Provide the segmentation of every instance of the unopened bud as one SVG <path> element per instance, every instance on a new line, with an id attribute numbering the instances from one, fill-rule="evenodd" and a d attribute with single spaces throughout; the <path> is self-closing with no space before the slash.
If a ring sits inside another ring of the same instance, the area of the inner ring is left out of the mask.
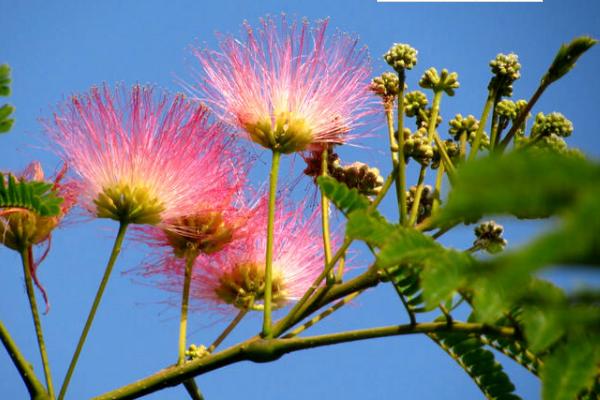
<path id="1" fill-rule="evenodd" d="M 383 58 L 396 72 L 400 73 L 407 69 L 410 70 L 416 65 L 417 61 L 417 50 L 413 48 L 407 44 L 396 43 L 384 54 Z"/>

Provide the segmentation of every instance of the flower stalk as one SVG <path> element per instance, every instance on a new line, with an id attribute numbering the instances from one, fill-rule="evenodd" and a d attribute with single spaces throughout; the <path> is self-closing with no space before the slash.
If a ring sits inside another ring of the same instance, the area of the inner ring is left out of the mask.
<path id="1" fill-rule="evenodd" d="M 180 323 L 178 347 L 178 358 L 177 365 L 183 364 L 185 360 L 187 325 L 190 288 L 193 270 L 193 266 L 199 252 L 190 250 L 186 256 L 186 262 L 184 276 L 184 282 L 182 296 Z"/>
<path id="2" fill-rule="evenodd" d="M 48 395 L 42 383 L 38 379 L 33 370 L 30 363 L 25 358 L 5 327 L 3 323 L 0 320 L 0 341 L 2 342 L 15 366 L 22 378 L 32 399 L 45 399 Z"/>
<path id="3" fill-rule="evenodd" d="M 322 232 L 325 261 L 325 267 L 331 260 L 331 244 L 329 220 L 330 208 L 330 203 L 324 192 L 321 190 L 321 212 Z M 328 176 L 328 156 L 329 154 L 327 146 L 325 146 L 321 155 L 321 176 Z M 335 282 L 335 277 L 332 270 L 327 276 L 327 283 L 330 285 Z"/>
<path id="4" fill-rule="evenodd" d="M 113 268 L 121 249 L 125 236 L 128 225 L 129 222 L 121 221 L 117 235 L 102 279 L 93 302 L 92 307 L 89 313 L 75 351 L 72 358 L 66 375 L 61 388 L 58 398 L 60 400 L 64 399 L 67 390 L 82 349 L 92 324 Z"/>
<path id="5" fill-rule="evenodd" d="M 39 350 L 42 362 L 48 393 L 48 394 L 52 400 L 55 396 L 53 383 L 51 375 L 50 366 L 47 353 L 38 309 L 34 291 L 32 274 L 33 262 L 32 248 L 30 246 L 21 252 L 21 256 L 25 279 L 26 285 L 26 289 L 29 302 L 37 338 Z"/>
<path id="6" fill-rule="evenodd" d="M 269 193 L 268 212 L 267 235 L 265 266 L 265 279 L 264 302 L 264 314 L 262 334 L 264 338 L 272 338 L 272 320 L 271 316 L 272 310 L 272 269 L 273 253 L 274 231 L 275 209 L 276 205 L 277 183 L 279 170 L 280 158 L 281 153 L 277 151 L 272 151 L 272 162 L 270 174 L 270 184 Z"/>
<path id="7" fill-rule="evenodd" d="M 405 144 L 404 135 L 404 99 L 405 71 L 403 70 L 398 71 L 399 83 L 397 102 L 397 124 L 398 128 L 397 133 L 397 151 L 396 155 L 397 165 L 396 186 L 397 198 L 399 205 L 399 221 L 401 225 L 405 224 L 407 220 L 406 186 L 406 164 L 404 156 L 404 148 Z M 388 126 L 391 131 L 390 141 L 392 139 L 394 131 L 392 119 L 388 118 Z"/>

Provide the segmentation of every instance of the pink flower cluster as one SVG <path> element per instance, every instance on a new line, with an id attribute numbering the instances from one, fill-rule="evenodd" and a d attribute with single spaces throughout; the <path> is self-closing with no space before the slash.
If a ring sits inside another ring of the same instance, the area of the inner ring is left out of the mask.
<path id="1" fill-rule="evenodd" d="M 357 40 L 341 33 L 326 35 L 327 21 L 318 22 L 311 28 L 307 21 L 296 23 L 282 16 L 279 23 L 272 17 L 263 18 L 258 31 L 245 24 L 246 37 L 242 42 L 229 35 L 221 38 L 219 51 L 194 50 L 202 68 L 196 88 L 192 88 L 208 106 L 180 95 L 171 96 L 150 87 L 136 85 L 132 89 L 96 87 L 84 94 L 73 96 L 57 108 L 53 120 L 45 123 L 49 135 L 57 146 L 58 153 L 77 175 L 81 206 L 94 216 L 136 225 L 137 237 L 154 248 L 154 262 L 139 269 L 144 277 L 160 277 L 160 286 L 180 293 L 186 259 L 196 258 L 191 297 L 208 304 L 250 308 L 260 307 L 264 292 L 267 204 L 265 197 L 249 205 L 246 175 L 251 165 L 246 152 L 237 144 L 230 128 L 248 133 L 252 140 L 275 151 L 289 153 L 314 148 L 319 145 L 344 143 L 365 116 L 374 112 L 369 90 L 369 60 L 366 50 L 357 48 Z M 273 269 L 273 305 L 278 308 L 300 297 L 323 268 L 323 247 L 315 213 L 305 219 L 303 205 L 280 207 L 276 212 Z M 209 116 L 208 108 L 225 123 L 214 123 Z"/>

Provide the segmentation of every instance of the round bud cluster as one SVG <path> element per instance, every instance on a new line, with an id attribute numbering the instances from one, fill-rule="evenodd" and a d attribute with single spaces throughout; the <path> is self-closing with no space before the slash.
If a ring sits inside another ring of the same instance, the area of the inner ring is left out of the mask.
<path id="1" fill-rule="evenodd" d="M 377 168 L 371 167 L 364 163 L 360 162 L 355 162 L 351 164 L 334 169 L 331 174 L 335 179 L 346 184 L 350 188 L 354 188 L 364 195 L 376 195 L 381 190 L 384 180 Z"/>
<path id="2" fill-rule="evenodd" d="M 489 89 L 495 88 L 501 96 L 511 96 L 513 91 L 512 84 L 515 81 L 520 78 L 520 71 L 521 67 L 517 54 L 511 53 L 507 55 L 503 54 L 498 54 L 494 60 L 490 61 L 490 66 L 494 76 L 490 82 Z"/>
<path id="3" fill-rule="evenodd" d="M 339 156 L 332 151 L 328 153 L 328 175 L 340 182 L 344 183 L 350 188 L 354 188 L 364 195 L 372 195 L 377 194 L 383 185 L 384 180 L 377 168 L 371 168 L 366 164 L 358 162 L 348 165 L 342 165 Z M 307 165 L 303 174 L 313 177 L 314 182 L 321 174 L 321 158 L 322 152 L 318 151 L 314 151 L 303 157 Z"/>
<path id="4" fill-rule="evenodd" d="M 433 147 L 429 141 L 426 129 L 421 128 L 405 139 L 404 150 L 405 159 L 412 158 L 424 166 L 427 166 L 432 160 L 434 156 L 434 152 Z"/>
<path id="5" fill-rule="evenodd" d="M 555 112 L 545 115 L 542 113 L 537 113 L 534 124 L 531 131 L 531 137 L 534 138 L 540 136 L 549 136 L 553 134 L 562 137 L 567 137 L 571 135 L 573 131 L 573 125 L 562 113 Z"/>
<path id="6" fill-rule="evenodd" d="M 445 140 L 443 143 L 446 152 L 453 163 L 457 163 L 460 155 L 460 149 L 459 144 L 452 140 Z M 433 149 L 434 154 L 432 159 L 431 168 L 433 169 L 437 169 L 441 162 L 442 156 L 441 158 L 441 153 L 439 149 L 436 144 Z"/>
<path id="7" fill-rule="evenodd" d="M 459 140 L 464 133 L 468 139 L 473 135 L 474 136 L 479 126 L 479 121 L 472 115 L 468 115 L 466 118 L 461 115 L 463 114 L 457 114 L 449 123 L 450 127 L 449 129 L 449 133 L 455 140 Z"/>
<path id="8" fill-rule="evenodd" d="M 382 98 L 385 102 L 389 102 L 393 100 L 398 95 L 399 91 L 399 79 L 397 75 L 391 72 L 385 72 L 380 76 L 373 78 L 371 83 L 370 88 L 374 93 Z"/>
<path id="9" fill-rule="evenodd" d="M 429 125 L 429 121 L 431 117 L 432 109 L 430 108 L 426 108 L 424 109 L 420 109 L 419 112 L 416 117 L 416 124 L 418 129 L 423 128 L 427 130 Z M 442 118 L 439 112 L 436 119 L 436 123 L 435 127 L 437 128 L 441 123 L 442 122 Z"/>
<path id="10" fill-rule="evenodd" d="M 383 56 L 384 60 L 397 72 L 400 73 L 407 69 L 410 70 L 416 65 L 417 61 L 417 50 L 413 48 L 407 44 L 395 43 Z"/>
<path id="11" fill-rule="evenodd" d="M 428 104 L 428 100 L 426 94 L 421 91 L 416 90 L 408 93 L 404 96 L 404 109 L 406 117 L 413 117 L 418 116 L 421 110 L 425 110 Z"/>
<path id="12" fill-rule="evenodd" d="M 430 185 L 425 185 L 422 192 L 418 208 L 417 215 L 417 223 L 419 223 L 431 216 L 432 209 L 434 201 L 436 197 L 435 193 L 433 189 Z M 407 208 L 408 210 L 412 210 L 413 205 L 415 201 L 417 186 L 411 186 L 408 192 L 406 192 Z"/>
<path id="13" fill-rule="evenodd" d="M 499 53 L 494 60 L 491 60 L 489 64 L 491 68 L 492 73 L 498 77 L 502 77 L 509 81 L 514 81 L 520 78 L 520 74 L 521 64 L 520 66 L 518 55 L 513 53 L 507 54 Z"/>
<path id="14" fill-rule="evenodd" d="M 490 221 L 479 224 L 474 230 L 476 238 L 473 245 L 479 249 L 485 250 L 490 253 L 497 253 L 503 250 L 507 243 L 507 242 L 503 237 L 503 227 L 494 221 Z"/>
<path id="15" fill-rule="evenodd" d="M 512 121 L 516 119 L 517 115 L 517 107 L 514 101 L 506 99 L 499 102 L 496 106 L 496 111 L 499 117 L 508 120 Z"/>
<path id="16" fill-rule="evenodd" d="M 189 360 L 193 360 L 197 359 L 202 358 L 209 355 L 210 353 L 207 348 L 203 345 L 197 346 L 193 344 L 191 344 L 188 349 L 185 353 L 185 355 Z"/>
<path id="17" fill-rule="evenodd" d="M 573 148 L 569 148 L 564 139 L 554 134 L 550 135 L 532 139 L 533 138 L 521 137 L 516 138 L 516 147 L 522 147 L 526 145 L 530 142 L 534 141 L 528 150 L 531 152 L 545 153 L 550 152 L 566 156 L 574 157 L 582 159 L 585 159 L 585 155 L 579 149 Z"/>
<path id="18" fill-rule="evenodd" d="M 445 91 L 447 95 L 452 96 L 455 94 L 454 89 L 459 88 L 458 75 L 455 71 L 451 73 L 446 69 L 442 69 L 441 74 L 433 67 L 431 67 L 423 74 L 419 82 L 419 86 L 426 89 L 431 89 L 435 92 Z"/>

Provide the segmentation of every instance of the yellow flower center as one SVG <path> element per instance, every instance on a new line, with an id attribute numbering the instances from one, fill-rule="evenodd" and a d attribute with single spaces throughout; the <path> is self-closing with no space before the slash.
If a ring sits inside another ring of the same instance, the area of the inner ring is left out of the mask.
<path id="1" fill-rule="evenodd" d="M 110 218 L 122 222 L 138 224 L 148 224 L 155 225 L 161 221 L 161 213 L 164 209 L 164 206 L 160 200 L 156 198 L 150 189 L 146 187 L 140 186 L 133 187 L 128 184 L 121 183 L 114 186 L 105 188 L 103 190 L 94 201 L 97 208 L 96 213 L 99 218 Z"/>
<path id="2" fill-rule="evenodd" d="M 189 251 L 196 252 L 202 252 L 206 254 L 211 254 L 220 250 L 233 240 L 233 228 L 225 222 L 221 213 L 217 212 L 206 212 L 188 216 L 181 217 L 169 222 L 175 229 L 164 230 L 169 243 L 173 248 L 174 254 L 178 257 L 185 258 Z"/>
<path id="3" fill-rule="evenodd" d="M 249 134 L 252 141 L 272 150 L 287 154 L 305 150 L 312 141 L 312 130 L 307 122 L 304 118 L 298 116 L 291 112 L 277 112 L 274 123 L 270 117 L 263 118 L 253 123 L 245 123 L 244 127 Z"/>
<path id="4" fill-rule="evenodd" d="M 232 270 L 222 275 L 219 279 L 219 285 L 215 290 L 216 295 L 226 303 L 242 309 L 252 307 L 256 308 L 256 303 L 260 302 L 264 300 L 265 279 L 264 278 L 264 266 L 256 263 L 242 263 L 236 265 Z M 272 283 L 272 304 L 274 308 L 279 308 L 284 306 L 287 301 L 287 294 L 285 290 L 283 276 L 274 269 Z"/>

